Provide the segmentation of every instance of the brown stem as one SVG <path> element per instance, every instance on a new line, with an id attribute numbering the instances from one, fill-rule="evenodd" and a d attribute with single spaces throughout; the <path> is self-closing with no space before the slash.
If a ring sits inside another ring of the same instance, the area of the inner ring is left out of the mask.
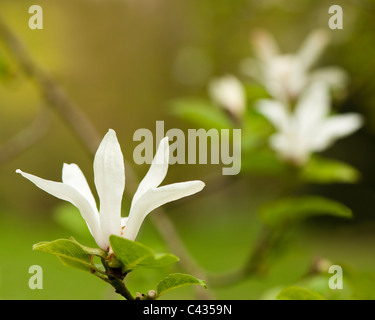
<path id="1" fill-rule="evenodd" d="M 50 106 L 54 106 L 62 117 L 78 136 L 85 146 L 91 153 L 95 153 L 100 141 L 100 137 L 92 124 L 84 114 L 68 96 L 65 90 L 60 86 L 45 72 L 34 63 L 26 50 L 18 39 L 6 25 L 0 15 L 0 36 L 14 57 L 15 57 L 24 73 L 35 82 L 43 96 Z"/>
<path id="2" fill-rule="evenodd" d="M 46 134 L 48 127 L 48 123 L 44 108 L 37 114 L 33 122 L 26 128 L 22 130 L 2 145 L 0 147 L 0 165 L 4 164 L 20 154 L 29 148 L 41 139 Z"/>
<path id="3" fill-rule="evenodd" d="M 113 277 L 109 277 L 108 282 L 109 283 L 115 288 L 116 293 L 117 293 L 123 296 L 125 299 L 130 300 L 136 300 L 127 288 L 123 280 L 118 279 L 120 278 Z"/>
<path id="4" fill-rule="evenodd" d="M 105 274 L 106 274 L 106 278 L 102 278 L 104 281 L 108 283 L 115 288 L 115 292 L 123 296 L 125 299 L 130 300 L 136 300 L 127 288 L 124 282 L 124 280 L 127 274 L 122 272 L 121 268 L 111 268 L 106 258 L 101 258 L 102 263 L 106 271 Z"/>

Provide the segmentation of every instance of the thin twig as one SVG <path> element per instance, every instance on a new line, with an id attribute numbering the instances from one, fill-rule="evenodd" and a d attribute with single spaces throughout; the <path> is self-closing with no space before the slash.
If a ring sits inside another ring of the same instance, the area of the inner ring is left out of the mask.
<path id="1" fill-rule="evenodd" d="M 6 142 L 0 146 L 0 166 L 6 163 L 14 158 L 29 148 L 37 142 L 44 137 L 48 130 L 49 124 L 44 107 L 39 111 L 34 120 L 28 127 L 24 129 L 19 132 Z"/>
<path id="2" fill-rule="evenodd" d="M 68 96 L 65 90 L 60 86 L 45 72 L 33 62 L 27 51 L 19 40 L 5 24 L 1 16 L 0 17 L 0 36 L 14 57 L 18 62 L 24 74 L 35 82 L 41 93 L 50 106 L 54 106 L 58 112 L 66 122 L 75 132 L 85 146 L 91 153 L 95 153 L 100 141 L 100 137 L 96 130 L 90 121 Z"/>
<path id="3" fill-rule="evenodd" d="M 102 264 L 106 270 L 105 275 L 106 273 L 106 277 L 102 278 L 104 281 L 108 283 L 115 288 L 115 292 L 123 296 L 125 299 L 130 300 L 135 300 L 135 299 L 126 286 L 124 281 L 127 274 L 122 272 L 121 268 L 113 268 L 109 267 L 108 263 L 105 258 L 101 258 Z"/>

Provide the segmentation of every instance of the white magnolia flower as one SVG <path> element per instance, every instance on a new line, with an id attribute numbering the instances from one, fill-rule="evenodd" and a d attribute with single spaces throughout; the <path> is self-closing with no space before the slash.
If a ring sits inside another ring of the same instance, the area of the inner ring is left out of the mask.
<path id="1" fill-rule="evenodd" d="M 260 100 L 256 108 L 261 113 L 273 124 L 277 131 L 270 139 L 271 146 L 282 158 L 300 165 L 307 162 L 312 152 L 319 152 L 329 147 L 337 139 L 348 135 L 352 133 L 362 125 L 363 121 L 362 117 L 356 113 L 351 113 L 340 115 L 330 115 L 330 97 L 326 84 L 320 82 L 312 84 L 303 92 L 297 103 L 294 111 L 290 111 L 282 102 L 274 100 Z"/>
<path id="2" fill-rule="evenodd" d="M 208 88 L 209 93 L 212 100 L 221 107 L 227 110 L 238 119 L 240 118 L 245 111 L 246 107 L 246 96 L 244 88 L 242 84 L 235 76 L 230 75 L 226 75 L 219 78 L 215 78 L 210 81 Z"/>
<path id="3" fill-rule="evenodd" d="M 104 250 L 109 250 L 110 246 L 109 235 L 121 236 L 134 241 L 143 221 L 151 211 L 164 204 L 193 194 L 202 190 L 204 186 L 203 181 L 192 181 L 177 183 L 159 187 L 167 174 L 169 157 L 169 149 L 168 136 L 162 139 L 149 170 L 139 186 L 132 200 L 130 212 L 128 218 L 121 218 L 121 205 L 125 184 L 125 172 L 123 156 L 114 130 L 109 130 L 103 139 L 96 153 L 94 161 L 94 179 L 100 202 L 100 210 L 98 211 L 95 199 L 81 170 L 76 164 L 64 164 L 62 172 L 62 182 L 46 180 L 19 170 L 15 171 L 43 190 L 60 199 L 70 202 L 78 208 L 98 246 Z"/>
<path id="4" fill-rule="evenodd" d="M 297 53 L 293 54 L 281 54 L 278 46 L 275 40 L 271 34 L 263 30 L 257 30 L 251 37 L 254 47 L 256 59 L 247 58 L 242 62 L 240 67 L 243 72 L 256 80 L 264 86 L 272 97 L 285 102 L 296 99 L 305 87 L 313 81 L 325 81 L 330 87 L 340 89 L 344 87 L 347 81 L 347 75 L 340 67 L 323 67 L 311 72 L 311 68 L 318 59 L 327 45 L 329 40 L 328 33 L 323 30 L 317 30 L 311 33 L 306 39 Z"/>

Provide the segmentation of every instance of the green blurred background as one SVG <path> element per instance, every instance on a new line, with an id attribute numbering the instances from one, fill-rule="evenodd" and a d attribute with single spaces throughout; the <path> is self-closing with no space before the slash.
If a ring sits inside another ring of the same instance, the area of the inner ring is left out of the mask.
<path id="1" fill-rule="evenodd" d="M 189 124 L 173 116 L 168 108 L 171 100 L 186 96 L 206 97 L 209 78 L 229 73 L 239 74 L 238 65 L 241 60 L 252 55 L 248 33 L 254 28 L 264 28 L 275 35 L 284 52 L 294 52 L 309 32 L 317 28 L 328 28 L 328 7 L 336 2 L 317 0 L 269 0 L 265 1 L 235 0 L 40 0 L 36 3 L 25 0 L 0 0 L 0 13 L 6 23 L 24 44 L 34 60 L 60 84 L 83 111 L 102 135 L 110 128 L 115 129 L 125 157 L 140 178 L 146 173 L 147 165 L 138 166 L 133 163 L 132 152 L 137 143 L 133 141 L 133 133 L 140 128 L 147 128 L 154 132 L 156 120 L 165 120 L 165 130 L 176 128 L 187 130 Z M 321 65 L 339 65 L 349 73 L 351 79 L 347 95 L 339 110 L 363 113 L 366 119 L 365 127 L 354 135 L 338 142 L 325 153 L 359 168 L 363 175 L 361 182 L 355 185 L 310 186 L 311 191 L 341 201 L 353 210 L 355 218 L 351 221 L 323 218 L 310 220 L 290 234 L 290 243 L 266 277 L 252 279 L 228 288 L 212 290 L 217 299 L 257 299 L 271 297 L 272 292 L 283 286 L 293 284 L 307 271 L 314 257 L 321 256 L 337 264 L 347 265 L 363 272 L 375 272 L 375 222 L 373 213 L 375 206 L 375 88 L 374 1 L 339 1 L 344 11 L 344 30 L 331 30 L 332 42 L 319 61 Z M 78 163 L 93 189 L 92 156 L 86 151 L 67 125 L 51 108 L 46 108 L 47 135 L 16 157 L 2 163 L 0 167 L 0 299 L 116 299 L 111 287 L 89 274 L 63 266 L 55 257 L 31 250 L 34 243 L 73 236 L 85 244 L 95 246 L 76 209 L 44 193 L 14 173 L 17 168 L 51 180 L 60 180 L 62 163 Z M 164 183 L 197 179 L 205 181 L 207 186 L 200 194 L 164 207 L 175 224 L 187 248 L 202 266 L 214 272 L 236 269 L 245 260 L 260 227 L 255 209 L 279 190 L 280 180 L 256 176 L 221 177 L 221 166 L 203 165 L 173 165 Z M 23 75 L 17 62 L 0 41 L 0 147 L 31 123 L 45 104 L 34 83 Z M 151 290 L 169 270 L 140 271 L 129 279 L 129 290 Z M 145 242 L 157 251 L 167 250 L 150 221 L 146 220 L 138 240 Z M 44 30 L 32 30 L 28 28 L 29 8 L 33 3 L 43 7 Z M 43 290 L 31 290 L 28 286 L 30 265 L 41 265 L 44 272 Z M 166 295 L 166 299 L 195 297 L 192 288 L 185 288 Z M 129 205 L 129 198 L 124 200 L 124 215 Z M 209 183 L 216 176 L 214 185 Z"/>

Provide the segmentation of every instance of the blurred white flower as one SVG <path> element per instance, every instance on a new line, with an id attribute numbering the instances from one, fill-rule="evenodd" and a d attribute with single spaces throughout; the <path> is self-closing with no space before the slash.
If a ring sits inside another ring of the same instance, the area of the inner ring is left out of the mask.
<path id="1" fill-rule="evenodd" d="M 104 250 L 110 250 L 109 235 L 123 236 L 128 239 L 135 240 L 142 223 L 146 216 L 154 209 L 164 204 L 193 194 L 202 190 L 204 186 L 203 181 L 192 181 L 177 183 L 159 187 L 167 174 L 169 157 L 169 149 L 168 136 L 162 139 L 153 161 L 148 172 L 140 184 L 133 198 L 128 218 L 121 218 L 121 205 L 125 184 L 125 172 L 123 156 L 114 130 L 109 130 L 103 139 L 96 153 L 94 161 L 94 179 L 100 202 L 100 214 L 97 208 L 95 199 L 81 170 L 76 164 L 64 164 L 62 172 L 62 183 L 43 179 L 33 175 L 25 173 L 18 169 L 17 172 L 43 190 L 60 199 L 70 202 L 78 208 L 98 246 Z"/>
<path id="2" fill-rule="evenodd" d="M 345 87 L 348 78 L 345 72 L 341 68 L 333 66 L 320 68 L 314 71 L 310 71 L 312 67 L 316 62 L 329 42 L 329 38 L 328 33 L 324 30 L 315 30 L 308 36 L 297 53 L 293 54 L 281 54 L 277 44 L 275 40 L 271 34 L 263 30 L 258 30 L 253 32 L 251 38 L 254 48 L 256 59 L 248 58 L 241 62 L 240 68 L 242 72 L 253 78 L 265 87 L 271 96 L 276 99 L 285 102 L 297 99 L 302 90 L 310 83 L 314 81 L 323 81 L 332 88 L 336 89 L 340 89 Z"/>
<path id="3" fill-rule="evenodd" d="M 293 112 L 281 102 L 274 100 L 260 100 L 256 106 L 257 110 L 267 118 L 273 125 L 277 131 L 270 139 L 271 146 L 281 157 L 298 165 L 302 165 L 308 161 L 312 152 L 319 152 L 331 146 L 336 139 L 349 135 L 360 128 L 363 122 L 362 118 L 359 114 L 351 113 L 340 115 L 330 115 L 330 98 L 328 89 L 325 83 L 320 82 L 311 84 L 301 95 Z"/>
<path id="4" fill-rule="evenodd" d="M 237 119 L 241 118 L 246 108 L 246 94 L 243 85 L 235 76 L 231 75 L 226 75 L 221 77 L 212 79 L 209 84 L 208 89 L 211 98 L 216 104 L 225 109 Z"/>

